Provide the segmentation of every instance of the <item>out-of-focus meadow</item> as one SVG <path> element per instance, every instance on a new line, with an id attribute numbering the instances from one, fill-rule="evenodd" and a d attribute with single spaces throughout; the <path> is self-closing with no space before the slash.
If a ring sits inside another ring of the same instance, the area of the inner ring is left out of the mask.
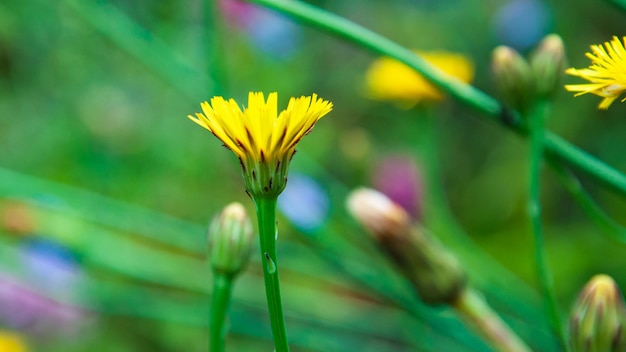
<path id="1" fill-rule="evenodd" d="M 211 97 L 219 79 L 221 93 L 244 104 L 249 91 L 279 92 L 279 109 L 292 97 L 317 93 L 335 107 L 298 146 L 287 188 L 279 200 L 279 254 L 288 334 L 294 351 L 481 351 L 489 349 L 446 308 L 424 306 L 343 207 L 349 190 L 363 185 L 401 194 L 397 198 L 463 261 L 471 282 L 481 289 L 492 305 L 534 350 L 557 351 L 557 343 L 548 326 L 537 291 L 532 237 L 527 212 L 528 141 L 497 124 L 478 118 L 481 114 L 452 99 L 413 108 L 367 97 L 365 74 L 377 55 L 325 33 L 247 3 L 223 0 L 217 14 L 217 34 L 207 30 L 205 1 L 3 0 L 0 4 L 0 350 L 20 338 L 30 351 L 206 351 L 211 275 L 206 263 L 206 227 L 212 216 L 230 202 L 239 201 L 253 214 L 254 207 L 244 191 L 239 162 L 214 136 L 186 119 Z M 586 67 L 588 47 L 624 34 L 625 13 L 607 2 L 516 0 L 389 0 L 322 0 L 310 2 L 373 30 L 406 47 L 422 51 L 448 51 L 465 55 L 474 65 L 473 85 L 490 95 L 498 96 L 489 70 L 492 50 L 503 43 L 527 54 L 548 33 L 559 33 L 565 44 L 568 67 Z M 542 174 L 543 221 L 548 255 L 560 308 L 566 314 L 583 284 L 596 273 L 608 273 L 625 288 L 626 247 L 605 234 L 572 199 L 547 167 Z M 626 171 L 625 105 L 617 102 L 607 111 L 597 110 L 598 96 L 575 97 L 564 89 L 557 93 L 547 128 L 621 171 Z M 227 348 L 233 351 L 269 351 L 272 347 L 260 261 L 255 250 L 251 263 L 235 284 Z M 582 183 L 603 208 L 619 222 L 626 216 L 626 201 L 580 174 Z M 222 65 L 216 77 L 209 77 L 215 56 Z M 439 185 L 442 192 L 432 192 L 423 180 Z M 574 77 L 565 77 L 564 83 L 581 83 Z"/>

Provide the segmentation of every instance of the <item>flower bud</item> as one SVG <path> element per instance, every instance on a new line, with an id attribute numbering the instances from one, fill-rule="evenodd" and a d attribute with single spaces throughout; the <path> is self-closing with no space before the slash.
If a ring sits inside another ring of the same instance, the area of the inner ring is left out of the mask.
<path id="1" fill-rule="evenodd" d="M 572 310 L 570 321 L 570 342 L 573 352 L 609 352 L 626 351 L 626 334 L 624 301 L 618 287 L 611 277 L 604 275 L 595 275 L 586 285 L 581 292 Z"/>
<path id="2" fill-rule="evenodd" d="M 227 275 L 234 275 L 244 268 L 251 254 L 254 238 L 254 234 L 252 225 L 244 207 L 239 203 L 232 203 L 224 208 L 221 213 L 214 218 L 208 230 L 208 241 L 210 261 L 213 270 Z"/>
<path id="3" fill-rule="evenodd" d="M 557 34 L 552 34 L 545 37 L 531 56 L 530 63 L 533 74 L 536 84 L 536 90 L 538 95 L 543 96 L 550 96 L 560 88 L 560 81 L 565 69 L 565 57 L 563 41 Z"/>
<path id="4" fill-rule="evenodd" d="M 492 60 L 492 69 L 496 84 L 505 102 L 515 109 L 521 111 L 526 110 L 534 98 L 534 82 L 532 70 L 526 60 L 517 53 L 514 49 L 504 46 L 499 46 L 493 51 Z"/>
<path id="5" fill-rule="evenodd" d="M 355 191 L 348 197 L 347 204 L 348 209 L 352 214 L 373 236 L 378 243 L 380 248 L 396 265 L 413 285 L 424 302 L 428 304 L 450 304 L 466 286 L 466 275 L 456 257 L 449 252 L 433 237 L 423 230 L 411 227 L 410 216 L 403 209 L 381 193 L 370 189 L 360 189 Z"/>

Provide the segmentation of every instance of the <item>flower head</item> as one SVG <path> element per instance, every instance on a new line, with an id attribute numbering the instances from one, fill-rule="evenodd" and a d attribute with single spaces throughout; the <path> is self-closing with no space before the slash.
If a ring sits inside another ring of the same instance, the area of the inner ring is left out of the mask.
<path id="1" fill-rule="evenodd" d="M 277 108 L 277 93 L 270 93 L 266 101 L 261 92 L 249 92 L 248 106 L 242 110 L 234 99 L 226 100 L 221 97 L 213 97 L 210 102 L 201 103 L 202 113 L 196 113 L 196 116 L 188 115 L 190 119 L 211 132 L 236 154 L 241 163 L 247 191 L 253 196 L 277 196 L 286 186 L 289 160 L 293 157 L 297 143 L 311 131 L 317 121 L 332 110 L 332 103 L 320 98 L 316 95 L 291 98 L 286 109 L 278 113 Z"/>
<path id="2" fill-rule="evenodd" d="M 369 96 L 374 99 L 396 101 L 411 106 L 423 101 L 439 101 L 443 99 L 443 94 L 416 71 L 408 66 L 394 59 L 383 57 L 372 63 L 366 74 L 366 83 Z M 427 61 L 446 73 L 464 82 L 469 82 L 473 77 L 473 65 L 465 56 L 446 52 L 433 52 L 425 53 L 415 52 Z"/>
<path id="3" fill-rule="evenodd" d="M 601 109 L 607 109 L 622 93 L 626 92 L 626 48 L 625 50 L 626 36 L 620 40 L 616 35 L 611 42 L 605 42 L 604 46 L 600 45 L 591 45 L 592 52 L 585 54 L 593 62 L 588 68 L 582 69 L 571 68 L 565 71 L 568 74 L 582 78 L 592 83 L 584 84 L 566 85 L 565 88 L 569 91 L 579 92 L 575 96 L 590 93 L 600 96 L 604 98 L 598 106 Z M 622 101 L 626 101 L 625 97 Z"/>

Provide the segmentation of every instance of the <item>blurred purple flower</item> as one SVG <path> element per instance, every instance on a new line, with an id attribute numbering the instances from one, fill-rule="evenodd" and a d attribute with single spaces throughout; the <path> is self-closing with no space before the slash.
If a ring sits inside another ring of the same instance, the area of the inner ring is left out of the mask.
<path id="1" fill-rule="evenodd" d="M 43 337 L 44 336 L 58 336 L 62 334 L 71 334 L 75 332 L 84 324 L 86 313 L 76 308 L 59 303 L 32 290 L 23 286 L 8 275 L 4 274 L 0 274 L 0 320 L 4 325 Z"/>
<path id="2" fill-rule="evenodd" d="M 292 173 L 285 189 L 278 199 L 278 206 L 280 210 L 293 224 L 298 229 L 305 232 L 309 232 L 320 228 L 324 223 L 328 216 L 330 205 L 330 201 L 327 193 L 315 180 L 302 174 Z"/>
<path id="3" fill-rule="evenodd" d="M 284 59 L 289 57 L 297 51 L 301 32 L 300 27 L 286 17 L 275 12 L 237 0 L 221 0 L 221 8 L 228 21 L 244 29 L 251 39 L 254 46 L 265 54 L 277 59 Z"/>
<path id="4" fill-rule="evenodd" d="M 422 208 L 423 181 L 417 165 L 413 159 L 407 156 L 396 155 L 385 158 L 376 165 L 373 177 L 373 184 L 376 189 L 388 197 L 403 208 L 415 219 L 420 219 Z"/>
<path id="5" fill-rule="evenodd" d="M 253 14 L 256 10 L 255 6 L 249 3 L 243 1 L 237 0 L 220 0 L 220 8 L 228 23 L 232 23 L 242 27 L 246 25 L 246 23 L 250 21 Z"/>
<path id="6" fill-rule="evenodd" d="M 80 309 L 55 301 L 47 296 L 62 298 L 64 301 L 75 299 L 78 293 L 76 289 L 78 281 L 82 276 L 76 263 L 65 248 L 50 241 L 38 239 L 24 241 L 19 248 L 20 254 L 21 274 L 19 278 L 13 276 L 9 273 L 0 273 L 0 322 L 15 329 L 20 329 L 39 336 L 55 336 L 74 333 L 84 324 L 87 314 Z"/>
<path id="7" fill-rule="evenodd" d="M 501 7 L 497 12 L 495 16 L 495 29 L 499 39 L 503 44 L 514 48 L 519 51 L 527 50 L 539 42 L 549 31 L 551 16 L 550 11 L 542 1 L 536 0 L 513 0 Z"/>

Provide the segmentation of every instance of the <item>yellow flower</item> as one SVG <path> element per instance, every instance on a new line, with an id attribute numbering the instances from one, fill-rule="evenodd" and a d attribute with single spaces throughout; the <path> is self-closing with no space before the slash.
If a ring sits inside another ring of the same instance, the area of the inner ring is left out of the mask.
<path id="1" fill-rule="evenodd" d="M 12 332 L 6 331 L 0 331 L 0 351 L 7 352 L 24 352 L 29 351 L 23 338 L 23 337 L 18 334 Z"/>
<path id="2" fill-rule="evenodd" d="M 366 74 L 366 83 L 369 96 L 373 99 L 395 101 L 411 107 L 421 101 L 439 101 L 443 99 L 443 94 L 417 72 L 413 69 L 394 59 L 384 57 L 373 62 Z M 464 82 L 471 82 L 474 72 L 472 63 L 463 55 L 444 52 L 431 52 L 425 53 L 415 52 L 421 57 L 444 72 Z"/>
<path id="3" fill-rule="evenodd" d="M 590 93 L 600 96 L 604 98 L 598 106 L 601 109 L 607 109 L 622 93 L 626 92 L 626 50 L 624 46 L 626 43 L 626 37 L 622 37 L 622 42 L 616 35 L 611 42 L 605 42 L 604 46 L 600 45 L 591 45 L 592 52 L 585 55 L 593 62 L 588 68 L 582 69 L 569 68 L 565 73 L 586 79 L 591 82 L 587 84 L 565 85 L 565 88 L 569 91 L 579 92 L 575 96 Z M 620 101 L 624 102 L 626 98 Z"/>
<path id="4" fill-rule="evenodd" d="M 295 152 L 295 147 L 302 137 L 310 132 L 317 121 L 332 110 L 332 103 L 319 98 L 316 94 L 290 99 L 287 108 L 278 114 L 277 107 L 277 93 L 270 93 L 266 102 L 263 93 L 250 92 L 248 98 L 248 107 L 242 110 L 233 98 L 227 101 L 221 97 L 213 97 L 210 102 L 201 103 L 202 113 L 196 113 L 196 117 L 189 115 L 190 119 L 211 132 L 236 154 L 240 161 L 243 171 L 247 191 L 253 196 L 277 196 L 285 187 L 287 180 L 288 165 Z"/>

